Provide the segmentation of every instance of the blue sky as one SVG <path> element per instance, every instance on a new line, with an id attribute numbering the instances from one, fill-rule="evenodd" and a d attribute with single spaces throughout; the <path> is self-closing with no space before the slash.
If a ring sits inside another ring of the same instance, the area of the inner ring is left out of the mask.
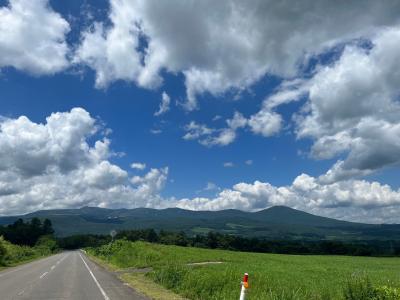
<path id="1" fill-rule="evenodd" d="M 214 97 L 205 95 L 201 102 L 207 108 L 188 113 L 180 107 L 175 106 L 161 117 L 153 117 L 159 106 L 161 95 L 160 90 L 147 90 L 141 89 L 132 84 L 117 82 L 104 91 L 93 88 L 93 75 L 89 72 L 83 77 L 65 74 L 35 78 L 11 69 L 4 71 L 0 86 L 2 93 L 2 116 L 13 118 L 24 115 L 36 123 L 43 123 L 52 112 L 67 111 L 74 107 L 82 107 L 95 117 L 102 121 L 113 131 L 110 137 L 114 151 L 126 153 L 123 157 L 117 157 L 112 160 L 127 169 L 132 162 L 143 162 L 153 167 L 170 166 L 170 176 L 173 181 L 167 184 L 163 193 L 168 196 L 187 197 L 197 196 L 197 191 L 205 187 L 209 181 L 221 187 L 228 187 L 240 181 L 251 182 L 255 180 L 268 181 L 275 185 L 289 185 L 297 175 L 302 172 L 317 176 L 328 169 L 331 162 L 316 161 L 304 155 L 299 155 L 298 151 L 307 151 L 310 144 L 307 140 L 297 141 L 291 132 L 284 132 L 275 137 L 268 139 L 243 132 L 239 134 L 236 142 L 224 147 L 205 147 L 194 141 L 182 140 L 184 126 L 193 119 L 199 122 L 224 127 L 224 120 L 232 115 L 237 110 L 247 114 L 255 113 L 259 108 L 265 94 L 270 92 L 276 84 L 277 80 L 267 78 L 253 88 L 254 94 L 243 95 L 240 100 L 232 101 L 230 96 Z M 173 101 L 186 97 L 181 78 L 170 76 L 162 91 L 167 91 Z M 232 162 L 235 167 L 227 168 L 222 165 L 226 162 Z M 152 134 L 151 129 L 162 129 L 160 134 Z M 290 107 L 283 110 L 289 115 L 294 112 Z M 221 116 L 221 120 L 211 120 L 217 115 Z M 246 164 L 246 160 L 253 160 L 252 166 Z"/>
<path id="2" fill-rule="evenodd" d="M 296 7 L 256 1 L 246 4 L 239 1 L 213 2 L 161 3 L 150 1 L 15 1 L 0 1 L 0 125 L 0 157 L 4 162 L 0 167 L 0 214 L 24 213 L 30 210 L 88 205 L 108 207 L 180 207 L 190 209 L 228 209 L 258 210 L 275 205 L 285 205 L 328 216 L 357 221 L 398 222 L 399 192 L 400 130 L 399 77 L 395 67 L 400 60 L 398 4 L 376 6 L 372 0 L 366 4 L 365 18 L 356 2 L 346 7 L 327 2 L 325 8 L 304 0 Z M 162 113 L 157 116 L 164 94 L 168 100 Z M 104 153 L 96 154 L 96 142 L 104 143 Z M 64 169 L 72 158 L 83 163 Z M 133 162 L 147 165 L 143 170 L 131 168 Z M 70 182 L 73 186 L 70 191 L 60 181 Z M 65 136 L 55 137 L 56 133 L 65 131 Z M 28 122 L 22 122 L 20 116 L 27 116 Z M 65 118 L 65 123 L 58 122 L 58 117 Z M 73 179 L 83 177 L 79 184 Z"/>

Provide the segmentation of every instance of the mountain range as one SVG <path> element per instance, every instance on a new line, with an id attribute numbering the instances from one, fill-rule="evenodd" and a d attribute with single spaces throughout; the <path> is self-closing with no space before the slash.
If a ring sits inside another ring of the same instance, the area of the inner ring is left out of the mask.
<path id="1" fill-rule="evenodd" d="M 19 216 L 0 217 L 0 225 L 12 224 L 17 218 L 28 219 L 35 217 L 51 219 L 57 236 L 66 236 L 76 234 L 108 234 L 111 230 L 138 229 L 152 228 L 156 230 L 183 231 L 190 235 L 199 234 L 204 234 L 211 231 L 248 237 L 258 237 L 270 239 L 289 240 L 297 239 L 310 240 L 400 240 L 400 225 L 376 224 L 364 224 L 344 221 L 318 216 L 284 206 L 276 206 L 256 212 L 246 212 L 238 210 L 203 211 L 193 211 L 176 208 L 160 209 L 141 208 L 129 209 L 109 209 L 94 207 L 85 207 L 78 209 L 67 209 L 43 210 Z"/>

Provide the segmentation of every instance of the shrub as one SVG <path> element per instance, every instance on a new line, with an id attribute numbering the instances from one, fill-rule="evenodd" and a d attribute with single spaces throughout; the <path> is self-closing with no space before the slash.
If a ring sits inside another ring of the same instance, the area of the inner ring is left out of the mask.
<path id="1" fill-rule="evenodd" d="M 0 236 L 0 265 L 2 265 L 2 267 L 5 263 L 5 258 L 7 254 L 7 248 L 5 247 L 5 243 L 3 238 L 4 237 Z"/>
<path id="2" fill-rule="evenodd" d="M 58 249 L 57 243 L 52 236 L 46 235 L 48 236 L 44 236 L 40 237 L 35 246 L 35 247 L 40 254 L 43 255 L 48 255 L 57 251 Z"/>
<path id="3" fill-rule="evenodd" d="M 368 278 L 364 277 L 353 277 L 348 281 L 344 291 L 344 296 L 345 300 L 400 300 L 400 289 L 388 286 L 384 286 L 374 287 L 371 283 Z"/>
<path id="4" fill-rule="evenodd" d="M 400 289 L 386 286 L 383 286 L 375 288 L 377 295 L 376 300 L 400 300 Z"/>
<path id="5" fill-rule="evenodd" d="M 367 277 L 355 276 L 353 276 L 347 283 L 345 288 L 344 291 L 344 298 L 347 300 L 363 300 L 376 299 L 376 291 Z"/>

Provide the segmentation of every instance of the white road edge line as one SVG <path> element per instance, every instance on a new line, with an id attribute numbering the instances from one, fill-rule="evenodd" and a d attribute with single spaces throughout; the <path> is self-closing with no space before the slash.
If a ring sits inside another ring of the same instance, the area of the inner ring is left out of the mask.
<path id="1" fill-rule="evenodd" d="M 47 275 L 49 273 L 47 272 L 43 273 L 40 277 L 40 279 L 41 279 Z"/>
<path id="2" fill-rule="evenodd" d="M 85 261 L 80 253 L 79 254 L 80 258 L 81 258 L 85 265 L 92 277 L 99 289 L 103 296 L 105 300 L 110 300 L 109 298 L 99 283 L 91 270 Z"/>

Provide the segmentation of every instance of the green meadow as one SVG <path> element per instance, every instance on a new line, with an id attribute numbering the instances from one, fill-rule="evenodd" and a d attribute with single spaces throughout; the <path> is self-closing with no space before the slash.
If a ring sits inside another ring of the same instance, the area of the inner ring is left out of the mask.
<path id="1" fill-rule="evenodd" d="M 383 258 L 339 256 L 313 256 L 249 253 L 163 245 L 140 242 L 131 242 L 123 240 L 119 240 L 110 245 L 87 249 L 90 254 L 119 269 L 152 267 L 151 271 L 147 273 L 146 277 L 174 292 L 188 299 L 234 299 L 239 298 L 241 278 L 245 272 L 249 273 L 249 280 L 250 286 L 247 299 L 372 299 L 381 300 L 400 299 L 400 258 Z M 198 262 L 222 262 L 217 264 L 189 265 Z"/>

